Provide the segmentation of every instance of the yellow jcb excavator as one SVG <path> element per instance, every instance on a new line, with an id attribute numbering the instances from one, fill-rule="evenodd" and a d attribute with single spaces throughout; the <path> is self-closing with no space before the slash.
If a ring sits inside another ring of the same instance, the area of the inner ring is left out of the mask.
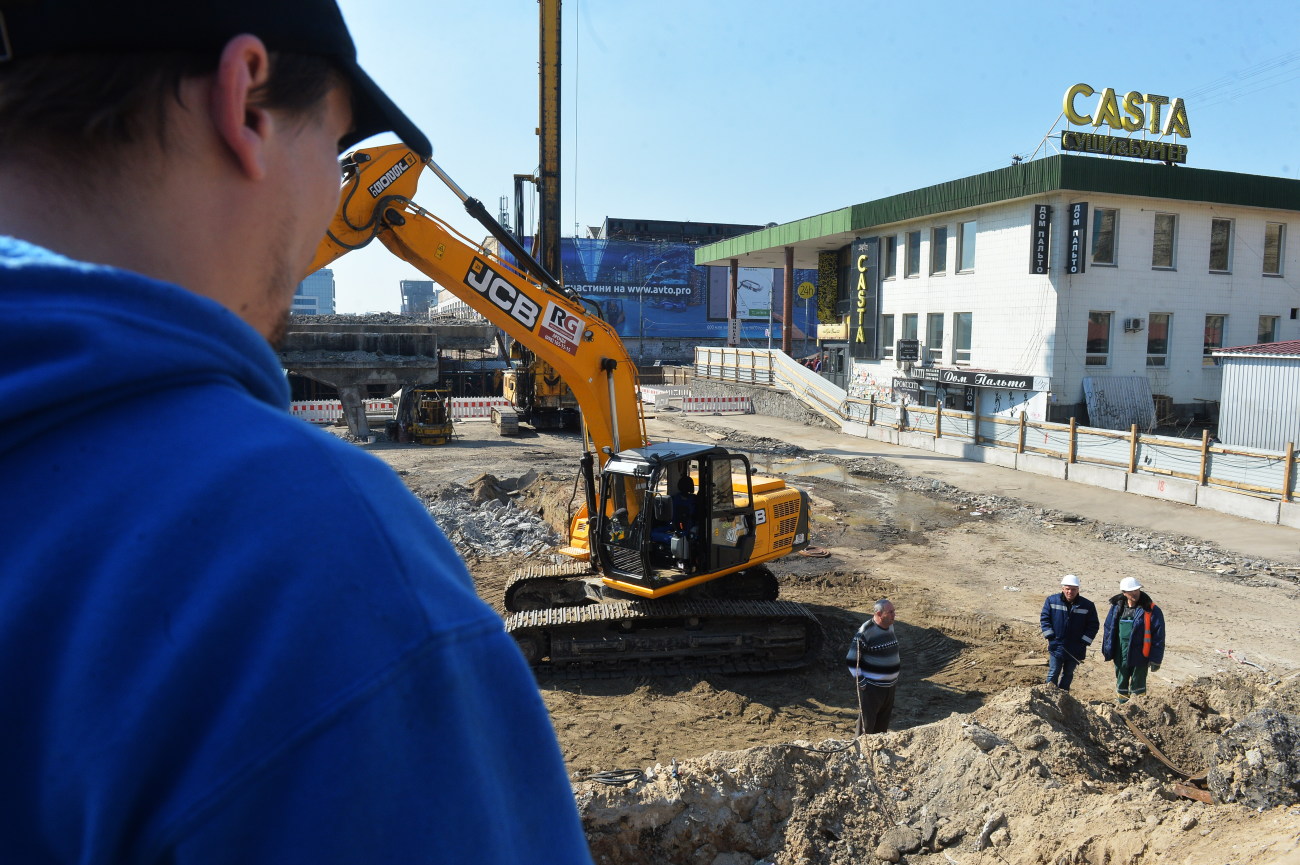
<path id="1" fill-rule="evenodd" d="M 572 563 L 529 570 L 513 578 L 506 588 L 507 627 L 534 668 L 581 676 L 683 670 L 755 671 L 797 668 L 807 663 L 819 642 L 818 622 L 800 605 L 777 600 L 777 580 L 764 564 L 809 545 L 809 497 L 778 479 L 755 475 L 747 457 L 714 445 L 647 441 L 639 398 L 636 370 L 614 328 L 600 317 L 599 307 L 560 285 L 472 198 L 466 195 L 431 159 L 424 162 L 401 144 L 360 150 L 345 157 L 339 210 L 312 264 L 312 271 L 375 239 L 461 299 L 554 369 L 577 397 L 586 431 L 586 448 L 580 464 L 586 501 L 572 518 L 568 545 L 561 550 Z M 413 201 L 418 178 L 424 166 L 435 172 L 522 266 L 516 267 L 465 237 Z"/>

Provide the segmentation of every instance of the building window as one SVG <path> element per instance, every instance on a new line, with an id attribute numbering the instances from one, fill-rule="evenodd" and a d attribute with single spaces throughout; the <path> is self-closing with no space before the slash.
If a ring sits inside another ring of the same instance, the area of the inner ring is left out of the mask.
<path id="1" fill-rule="evenodd" d="M 895 320 L 893 315 L 883 315 L 881 318 L 881 324 L 880 329 L 881 337 L 882 357 L 887 359 L 894 357 L 895 345 L 895 341 L 894 330 Z"/>
<path id="2" fill-rule="evenodd" d="M 1211 229 L 1209 271 L 1227 273 L 1231 271 L 1231 261 L 1233 220 L 1229 219 L 1212 219 Z"/>
<path id="3" fill-rule="evenodd" d="M 1266 223 L 1263 263 L 1263 274 L 1269 276 L 1281 276 L 1285 239 L 1285 224 L 1279 223 Z"/>
<path id="4" fill-rule="evenodd" d="M 1156 213 L 1154 225 L 1152 253 L 1152 267 L 1156 269 L 1174 269 L 1176 260 L 1176 240 L 1177 218 L 1176 214 Z"/>
<path id="5" fill-rule="evenodd" d="M 906 262 L 905 277 L 917 277 L 920 273 L 921 249 L 921 231 L 915 231 L 907 233 Z"/>
<path id="6" fill-rule="evenodd" d="M 927 333 L 926 346 L 932 360 L 942 361 L 944 332 L 944 315 L 940 313 L 932 313 L 927 315 Z"/>
<path id="7" fill-rule="evenodd" d="M 1203 365 L 1209 366 L 1217 363 L 1216 359 L 1211 356 L 1212 352 L 1222 348 L 1227 315 L 1212 314 L 1205 317 L 1205 323 L 1203 345 Z"/>
<path id="8" fill-rule="evenodd" d="M 883 266 L 883 279 L 894 279 L 897 275 L 897 236 L 889 236 L 882 238 L 881 255 Z"/>
<path id="9" fill-rule="evenodd" d="M 1277 342 L 1279 316 L 1259 316 L 1259 322 L 1257 340 L 1257 344 L 1263 344 Z"/>
<path id="10" fill-rule="evenodd" d="M 945 275 L 947 267 L 947 226 L 933 228 L 931 234 L 931 250 L 930 275 Z"/>
<path id="11" fill-rule="evenodd" d="M 968 312 L 954 313 L 954 363 L 960 365 L 969 365 L 971 357 L 972 313 Z"/>
<path id="12" fill-rule="evenodd" d="M 1120 212 L 1116 209 L 1095 208 L 1093 218 L 1092 255 L 1091 261 L 1095 265 L 1103 265 L 1114 266 L 1117 262 L 1116 252 L 1117 242 L 1118 216 Z"/>
<path id="13" fill-rule="evenodd" d="M 910 340 L 916 340 L 918 337 L 918 314 L 904 314 L 902 317 L 902 332 L 901 339 Z"/>
<path id="14" fill-rule="evenodd" d="M 1110 333 L 1112 312 L 1089 312 L 1086 347 L 1086 358 L 1085 365 L 1090 366 L 1105 366 L 1109 364 Z"/>
<path id="15" fill-rule="evenodd" d="M 1147 351 L 1146 367 L 1166 367 L 1168 359 L 1168 341 L 1170 314 L 1164 313 L 1150 313 L 1148 322 Z"/>
<path id="16" fill-rule="evenodd" d="M 977 223 L 973 221 L 959 223 L 958 240 L 958 257 L 959 267 L 958 272 L 963 273 L 973 272 L 975 263 L 976 233 Z"/>

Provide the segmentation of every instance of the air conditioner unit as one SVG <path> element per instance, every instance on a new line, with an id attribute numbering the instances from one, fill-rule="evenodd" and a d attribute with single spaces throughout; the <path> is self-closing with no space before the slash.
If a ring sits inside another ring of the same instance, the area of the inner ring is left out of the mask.
<path id="1" fill-rule="evenodd" d="M 1141 318 L 1127 318 L 1123 320 L 1123 328 L 1125 332 L 1137 332 L 1142 330 L 1145 326 L 1145 319 Z"/>
<path id="2" fill-rule="evenodd" d="M 934 366 L 934 358 L 929 348 L 925 345 L 921 345 L 918 352 L 919 358 L 915 366 L 922 368 L 929 368 Z"/>

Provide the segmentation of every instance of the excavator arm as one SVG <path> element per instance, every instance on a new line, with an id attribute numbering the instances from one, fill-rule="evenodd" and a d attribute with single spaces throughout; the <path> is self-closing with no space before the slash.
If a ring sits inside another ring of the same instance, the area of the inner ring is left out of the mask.
<path id="1" fill-rule="evenodd" d="M 424 162 L 402 144 L 355 151 L 345 162 L 339 209 L 311 265 L 310 273 L 377 238 L 386 248 L 461 299 L 495 325 L 554 367 L 576 396 L 601 467 L 612 454 L 648 443 L 639 403 L 637 371 L 617 333 L 573 292 L 566 291 L 541 271 L 522 249 L 515 255 L 536 268 L 533 276 L 482 248 L 412 201 Z M 469 206 L 469 200 L 429 161 L 431 166 Z"/>

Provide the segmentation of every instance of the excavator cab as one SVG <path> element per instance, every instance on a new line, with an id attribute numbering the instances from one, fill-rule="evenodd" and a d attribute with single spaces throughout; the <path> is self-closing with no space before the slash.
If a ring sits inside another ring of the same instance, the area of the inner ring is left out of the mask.
<path id="1" fill-rule="evenodd" d="M 623 451 L 610 458 L 603 467 L 600 512 L 607 515 L 599 524 L 595 549 L 607 579 L 654 592 L 682 581 L 736 568 L 748 562 L 753 554 L 755 517 L 749 460 L 717 446 L 665 443 Z"/>

